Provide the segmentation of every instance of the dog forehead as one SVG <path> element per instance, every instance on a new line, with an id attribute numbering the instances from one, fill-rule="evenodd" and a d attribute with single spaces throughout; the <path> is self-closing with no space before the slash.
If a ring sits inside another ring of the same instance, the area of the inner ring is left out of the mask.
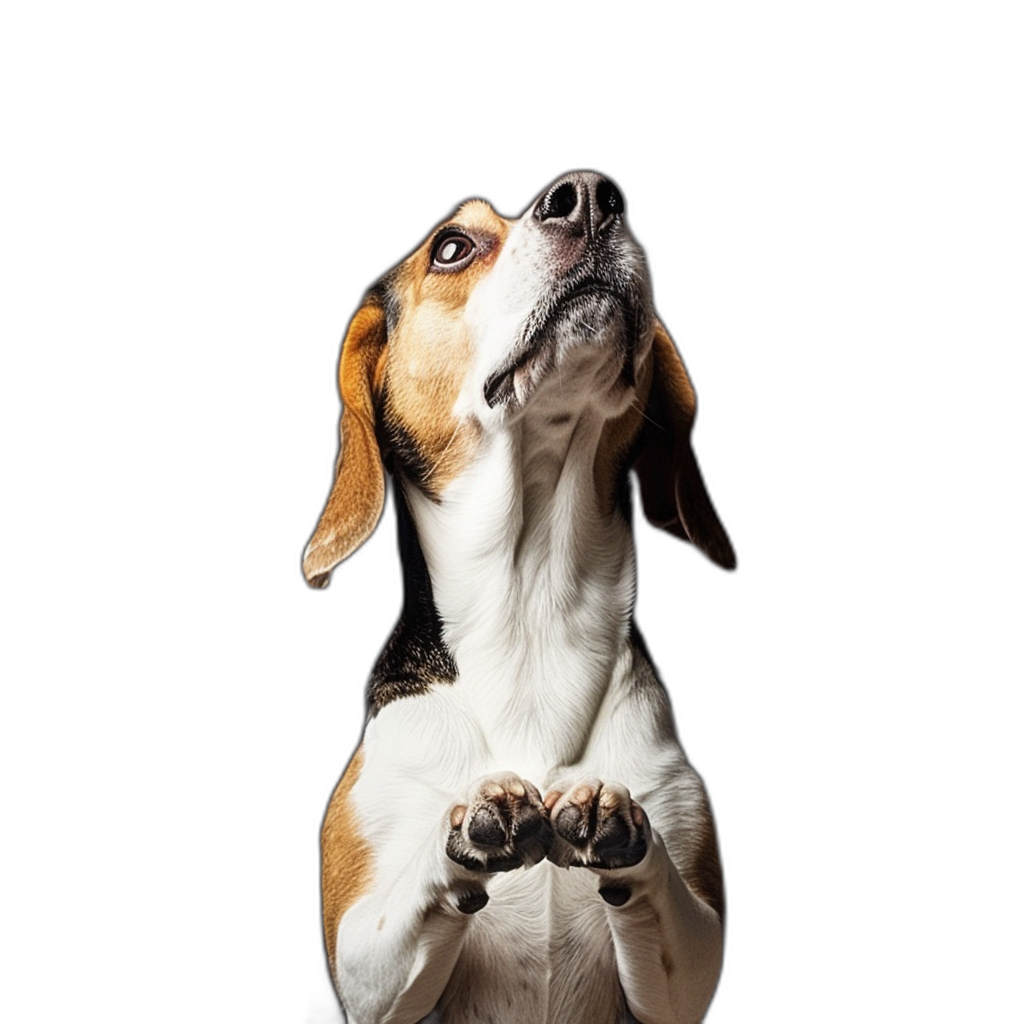
<path id="1" fill-rule="evenodd" d="M 488 233 L 503 238 L 512 221 L 500 216 L 487 201 L 475 198 L 466 201 L 461 205 L 448 223 L 455 227 L 460 226 L 473 230 Z"/>

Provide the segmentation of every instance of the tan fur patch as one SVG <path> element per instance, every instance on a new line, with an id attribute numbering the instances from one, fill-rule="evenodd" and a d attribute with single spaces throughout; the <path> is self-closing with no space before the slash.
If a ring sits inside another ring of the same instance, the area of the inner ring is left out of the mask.
<path id="1" fill-rule="evenodd" d="M 451 273 L 430 272 L 431 246 L 437 231 L 398 268 L 390 282 L 400 316 L 389 338 L 385 383 L 388 399 L 386 416 L 412 439 L 426 464 L 424 488 L 436 496 L 463 470 L 473 452 L 479 432 L 475 423 L 458 420 L 451 414 L 474 356 L 473 342 L 464 318 L 465 307 L 474 288 L 492 268 L 510 227 L 483 201 L 475 200 L 463 205 L 452 220 L 438 227 L 462 229 L 477 241 L 478 255 L 464 271 Z"/>
<path id="2" fill-rule="evenodd" d="M 376 524 L 383 508 L 385 491 L 384 472 L 375 435 L 373 387 L 385 340 L 385 312 L 374 298 L 365 302 L 352 319 L 343 345 L 339 367 L 339 386 L 344 404 L 340 428 L 341 444 L 332 489 L 304 557 L 303 569 L 308 581 L 317 586 L 326 586 L 333 568 L 364 541 Z"/>
<path id="3" fill-rule="evenodd" d="M 722 873 L 714 825 L 708 811 L 706 819 L 702 824 L 694 855 L 686 870 L 684 879 L 691 890 L 717 913 L 721 921 L 725 918 L 725 900 Z"/>
<path id="4" fill-rule="evenodd" d="M 322 874 L 322 902 L 325 939 L 332 978 L 335 973 L 335 954 L 337 935 L 341 919 L 350 906 L 369 889 L 372 881 L 372 859 L 371 848 L 361 834 L 350 798 L 351 791 L 360 774 L 363 764 L 363 752 L 361 746 L 356 752 L 334 792 L 328 807 L 321 834 Z"/>

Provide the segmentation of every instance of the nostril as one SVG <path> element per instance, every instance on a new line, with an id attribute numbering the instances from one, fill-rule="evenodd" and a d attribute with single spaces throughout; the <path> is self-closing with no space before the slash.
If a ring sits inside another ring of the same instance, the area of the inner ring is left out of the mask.
<path id="1" fill-rule="evenodd" d="M 563 182 L 547 194 L 543 199 L 538 209 L 538 214 L 541 221 L 553 218 L 566 218 L 576 209 L 578 198 L 574 185 L 570 182 Z"/>
<path id="2" fill-rule="evenodd" d="M 622 195 L 615 185 L 604 178 L 598 184 L 596 190 L 597 204 L 602 214 L 611 215 L 624 213 L 624 200 Z"/>

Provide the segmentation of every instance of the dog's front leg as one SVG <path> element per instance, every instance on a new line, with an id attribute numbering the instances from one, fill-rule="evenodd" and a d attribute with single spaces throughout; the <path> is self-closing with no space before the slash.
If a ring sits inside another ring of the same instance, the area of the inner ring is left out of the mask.
<path id="1" fill-rule="evenodd" d="M 414 1024 L 435 1008 L 453 971 L 473 914 L 484 910 L 488 901 L 487 886 L 495 873 L 530 866 L 544 859 L 551 842 L 551 830 L 538 789 L 518 776 L 508 773 L 486 777 L 467 789 L 466 794 L 438 816 L 425 841 L 414 847 L 394 834 L 375 867 L 373 888 L 355 901 L 341 917 L 335 947 L 334 972 L 337 987 L 351 1024 Z"/>
<path id="2" fill-rule="evenodd" d="M 548 859 L 568 868 L 588 868 L 597 876 L 599 897 L 605 902 L 620 982 L 631 1013 L 644 1024 L 693 1024 L 702 1020 L 715 989 L 722 963 L 723 927 L 718 913 L 688 887 L 669 855 L 662 838 L 624 786 L 592 779 L 553 789 L 546 797 L 555 839 Z"/>
<path id="3" fill-rule="evenodd" d="M 336 938 L 335 983 L 351 1024 L 410 1024 L 425 1017 L 437 1003 L 456 963 L 470 919 L 464 901 L 468 898 L 486 898 L 486 875 L 476 876 L 450 861 L 444 852 L 447 827 L 441 823 L 419 848 L 411 852 L 407 865 L 388 875 L 378 874 L 373 890 L 357 901 L 342 917 Z"/>

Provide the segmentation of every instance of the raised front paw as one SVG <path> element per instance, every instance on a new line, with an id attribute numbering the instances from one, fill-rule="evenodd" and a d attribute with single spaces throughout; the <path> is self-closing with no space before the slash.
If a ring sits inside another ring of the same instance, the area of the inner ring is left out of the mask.
<path id="1" fill-rule="evenodd" d="M 486 778 L 472 787 L 466 800 L 453 806 L 449 813 L 449 829 L 446 850 L 448 857 L 470 870 L 484 872 L 508 871 L 523 866 L 530 866 L 544 859 L 551 845 L 552 837 L 547 811 L 535 786 L 511 772 Z"/>
<path id="2" fill-rule="evenodd" d="M 647 851 L 645 816 L 640 806 L 631 799 L 629 791 L 622 785 L 594 780 L 587 780 L 567 786 L 564 791 L 558 786 L 545 796 L 544 805 L 549 811 L 554 834 L 554 842 L 548 856 L 551 861 L 563 867 L 577 866 L 611 869 L 635 866 L 643 859 Z"/>

